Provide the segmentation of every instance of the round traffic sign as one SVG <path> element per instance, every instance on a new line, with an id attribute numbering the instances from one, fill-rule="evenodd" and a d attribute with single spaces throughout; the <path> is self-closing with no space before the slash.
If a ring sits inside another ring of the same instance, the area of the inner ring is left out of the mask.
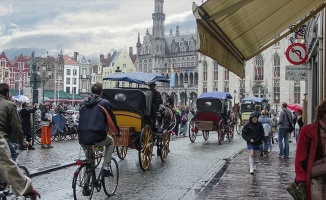
<path id="1" fill-rule="evenodd" d="M 286 53 L 286 57 L 291 64 L 296 65 L 300 65 L 306 62 L 308 58 L 308 56 L 306 50 L 306 45 L 299 43 L 293 43 L 287 48 Z"/>

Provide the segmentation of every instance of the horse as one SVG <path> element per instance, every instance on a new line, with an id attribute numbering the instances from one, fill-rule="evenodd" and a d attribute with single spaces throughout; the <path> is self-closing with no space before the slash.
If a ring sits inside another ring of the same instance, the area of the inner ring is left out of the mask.
<path id="1" fill-rule="evenodd" d="M 158 129 L 164 131 L 171 132 L 174 128 L 176 124 L 176 119 L 175 114 L 172 107 L 168 104 L 161 104 L 159 107 L 158 111 L 160 115 L 161 116 L 157 118 L 158 124 Z"/>

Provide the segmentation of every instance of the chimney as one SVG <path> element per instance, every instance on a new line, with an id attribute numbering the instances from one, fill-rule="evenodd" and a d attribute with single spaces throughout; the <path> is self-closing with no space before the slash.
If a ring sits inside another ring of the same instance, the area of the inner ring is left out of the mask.
<path id="1" fill-rule="evenodd" d="M 77 61 L 77 56 L 80 54 L 78 52 L 74 52 L 74 60 Z"/>
<path id="2" fill-rule="evenodd" d="M 129 49 L 129 53 L 130 59 L 133 55 L 133 48 L 131 46 Z"/>
<path id="3" fill-rule="evenodd" d="M 108 54 L 108 60 L 107 61 L 109 62 L 112 56 L 110 55 L 112 54 Z"/>
<path id="4" fill-rule="evenodd" d="M 170 33 L 169 36 L 173 36 L 173 29 L 170 29 Z"/>
<path id="5" fill-rule="evenodd" d="M 179 30 L 179 26 L 176 26 L 176 37 L 178 37 L 180 33 Z"/>
<path id="6" fill-rule="evenodd" d="M 100 54 L 100 61 L 101 63 L 104 59 L 104 55 L 102 54 Z"/>

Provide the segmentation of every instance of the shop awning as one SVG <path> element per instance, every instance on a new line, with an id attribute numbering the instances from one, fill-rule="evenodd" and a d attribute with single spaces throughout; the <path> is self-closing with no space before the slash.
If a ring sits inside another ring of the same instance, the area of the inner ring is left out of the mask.
<path id="1" fill-rule="evenodd" d="M 44 96 L 45 97 L 49 98 L 50 99 L 71 99 L 70 95 L 68 94 L 64 91 L 60 90 L 58 95 L 58 91 L 55 92 L 54 90 L 44 90 Z M 43 95 L 43 94 L 38 94 L 41 96 Z"/>
<path id="2" fill-rule="evenodd" d="M 308 20 L 322 10 L 325 6 L 324 0 L 226 0 L 208 0 L 199 7 L 193 2 L 193 12 L 197 22 L 197 48 L 199 52 L 212 58 L 217 61 L 220 65 L 228 69 L 239 76 L 243 78 L 245 61 L 249 60 L 272 45 L 303 25 Z"/>

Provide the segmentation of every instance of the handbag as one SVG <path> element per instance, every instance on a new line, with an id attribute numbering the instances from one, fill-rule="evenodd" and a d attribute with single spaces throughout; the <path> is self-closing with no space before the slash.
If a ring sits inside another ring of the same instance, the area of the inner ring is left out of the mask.
<path id="1" fill-rule="evenodd" d="M 304 182 L 293 182 L 295 183 L 291 183 L 287 188 L 287 190 L 291 196 L 292 196 L 294 200 L 305 200 L 306 198 L 306 187 Z"/>
<path id="2" fill-rule="evenodd" d="M 289 118 L 286 111 L 284 111 L 286 114 L 288 120 L 290 124 L 290 128 L 289 126 L 288 131 L 290 133 L 292 133 L 295 129 L 293 125 L 289 119 Z"/>
<path id="3" fill-rule="evenodd" d="M 311 177 L 315 178 L 314 177 L 320 176 L 326 174 L 326 156 L 325 158 L 326 153 L 326 149 L 325 147 L 324 154 L 324 158 L 318 160 L 314 162 L 312 169 L 311 176 Z"/>

